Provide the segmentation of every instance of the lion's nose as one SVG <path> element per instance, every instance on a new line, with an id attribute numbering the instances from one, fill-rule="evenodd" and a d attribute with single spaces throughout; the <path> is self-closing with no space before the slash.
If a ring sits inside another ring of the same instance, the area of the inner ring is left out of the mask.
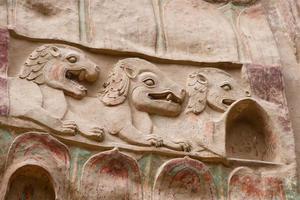
<path id="1" fill-rule="evenodd" d="M 250 97 L 251 95 L 250 91 L 246 90 L 245 93 L 246 97 Z"/>
<path id="2" fill-rule="evenodd" d="M 97 72 L 100 72 L 100 67 L 97 65 L 96 64 L 95 69 Z"/>
<path id="3" fill-rule="evenodd" d="M 93 66 L 87 69 L 86 72 L 87 72 L 85 76 L 85 79 L 89 82 L 95 82 L 98 78 L 100 70 L 100 67 L 97 65 L 93 65 Z"/>
<path id="4" fill-rule="evenodd" d="M 186 94 L 186 90 L 184 89 L 182 89 L 181 92 L 181 97 L 184 98 Z"/>

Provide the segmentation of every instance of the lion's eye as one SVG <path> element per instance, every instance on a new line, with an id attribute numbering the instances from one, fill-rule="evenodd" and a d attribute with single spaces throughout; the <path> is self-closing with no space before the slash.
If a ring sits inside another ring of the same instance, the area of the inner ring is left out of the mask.
<path id="1" fill-rule="evenodd" d="M 71 63 L 76 63 L 77 61 L 77 57 L 73 56 L 71 56 L 66 59 Z"/>
<path id="2" fill-rule="evenodd" d="M 224 84 L 220 86 L 220 87 L 224 89 L 226 91 L 228 91 L 232 89 L 231 85 L 227 83 Z"/>
<path id="3" fill-rule="evenodd" d="M 155 81 L 152 79 L 147 79 L 143 81 L 145 84 L 145 85 L 150 86 L 154 86 L 155 85 Z"/>

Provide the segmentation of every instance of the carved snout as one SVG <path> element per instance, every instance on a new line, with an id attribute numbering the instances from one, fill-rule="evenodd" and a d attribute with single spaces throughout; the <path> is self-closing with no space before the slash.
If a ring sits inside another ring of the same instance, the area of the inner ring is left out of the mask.
<path id="1" fill-rule="evenodd" d="M 251 97 L 251 92 L 249 90 L 245 90 L 245 96 L 247 97 Z"/>
<path id="2" fill-rule="evenodd" d="M 100 70 L 100 67 L 97 65 L 92 65 L 91 67 L 87 67 L 85 73 L 85 80 L 87 80 L 89 82 L 95 82 L 98 78 Z"/>
<path id="3" fill-rule="evenodd" d="M 178 85 L 177 84 L 173 84 L 170 88 L 170 90 L 173 94 L 174 95 L 179 99 L 180 99 L 181 104 L 184 100 L 186 95 L 186 90 Z"/>

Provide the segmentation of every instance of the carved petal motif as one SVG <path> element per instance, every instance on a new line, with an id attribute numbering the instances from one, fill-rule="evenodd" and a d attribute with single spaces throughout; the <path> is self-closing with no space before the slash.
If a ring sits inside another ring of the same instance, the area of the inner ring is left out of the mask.
<path id="1" fill-rule="evenodd" d="M 83 169 L 83 173 L 81 179 L 81 192 L 84 198 L 85 199 L 94 200 L 105 199 L 109 200 L 114 199 L 118 199 L 143 200 L 142 190 L 141 179 L 141 174 L 136 160 L 126 155 L 121 153 L 116 149 L 113 150 L 97 154 L 90 158 L 85 164 Z"/>
<path id="2" fill-rule="evenodd" d="M 51 136 L 44 133 L 40 133 L 30 132 L 17 137 L 13 142 L 10 148 L 7 158 L 6 165 L 6 169 L 0 191 L 0 198 L 1 200 L 5 198 L 4 196 L 9 189 L 7 188 L 15 175 L 20 171 L 25 170 L 42 172 L 48 176 L 48 178 L 52 183 L 52 187 L 54 188 L 56 199 L 68 199 L 67 193 L 68 185 L 67 181 L 69 176 L 69 169 L 70 165 L 69 162 L 70 158 L 68 150 L 66 146 Z M 22 178 L 18 178 L 17 181 L 21 181 L 23 184 Z M 36 176 L 33 172 L 32 176 Z"/>
<path id="3" fill-rule="evenodd" d="M 185 158 L 173 159 L 164 164 L 160 169 L 157 175 L 154 187 L 153 194 L 153 200 L 179 199 L 177 200 L 187 199 L 191 200 L 195 199 L 218 200 L 217 195 L 216 188 L 213 181 L 213 178 L 207 166 L 201 162 L 187 157 Z"/>
<path id="4" fill-rule="evenodd" d="M 247 167 L 238 167 L 230 173 L 228 184 L 228 196 L 229 194 L 228 200 L 241 200 L 245 199 L 250 200 L 258 200 L 256 199 L 271 200 L 276 199 L 281 200 L 285 200 L 285 196 L 284 191 L 283 184 L 282 180 L 276 177 L 262 177 L 260 173 L 257 173 L 253 170 Z"/>

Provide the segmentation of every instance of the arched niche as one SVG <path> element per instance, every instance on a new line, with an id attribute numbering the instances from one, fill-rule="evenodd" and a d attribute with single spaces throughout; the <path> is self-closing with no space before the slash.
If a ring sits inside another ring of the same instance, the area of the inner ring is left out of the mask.
<path id="1" fill-rule="evenodd" d="M 211 174 L 208 167 L 202 163 L 202 162 L 185 157 L 186 158 L 173 159 L 169 161 L 162 165 L 157 174 L 152 195 L 154 200 L 164 200 L 168 199 L 177 200 L 187 199 L 192 200 L 205 199 L 216 200 L 218 199 L 215 185 Z"/>
<path id="2" fill-rule="evenodd" d="M 9 195 L 9 191 L 12 191 L 10 187 L 11 185 L 13 187 L 15 182 L 22 181 L 21 179 L 16 179 L 15 177 L 23 176 L 25 171 L 27 171 L 29 176 L 27 178 L 30 184 L 35 179 L 37 182 L 46 183 L 48 179 L 52 183 L 55 195 L 55 199 L 59 200 L 68 199 L 69 179 L 70 158 L 68 150 L 66 146 L 48 134 L 44 133 L 31 132 L 25 133 L 15 138 L 10 148 L 6 161 L 5 171 L 0 189 L 0 200 L 5 200 L 5 196 Z M 35 184 L 37 192 L 40 191 L 38 184 Z M 32 187 L 34 192 L 35 191 L 35 187 Z"/>
<path id="3" fill-rule="evenodd" d="M 262 173 L 256 171 L 250 168 L 246 167 L 237 167 L 229 174 L 228 181 L 228 200 L 258 200 L 285 200 L 286 196 L 284 188 L 284 184 L 282 179 L 277 177 L 273 177 L 269 175 L 267 176 L 263 176 Z"/>
<path id="4" fill-rule="evenodd" d="M 262 199 L 263 197 L 263 189 L 261 188 L 262 184 L 261 179 L 258 173 L 256 173 L 251 169 L 247 167 L 239 167 L 235 169 L 229 174 L 228 183 L 228 200 L 235 200 L 250 199 L 248 200 Z"/>
<path id="5" fill-rule="evenodd" d="M 232 106 L 228 111 L 226 117 L 226 137 L 225 141 L 226 151 L 226 156 L 232 158 L 255 160 L 266 161 L 276 161 L 276 156 L 279 142 L 276 133 L 276 129 L 270 118 L 266 112 L 255 100 L 248 98 L 239 101 L 232 105 Z"/>
<path id="6" fill-rule="evenodd" d="M 143 199 L 141 179 L 141 174 L 136 160 L 133 158 L 120 152 L 119 152 L 118 148 L 110 151 L 102 152 L 93 156 L 84 164 L 83 171 L 81 179 L 80 188 L 81 193 L 84 199 L 95 200 L 102 199 L 100 200 L 122 199 L 139 200 Z"/>
<path id="7" fill-rule="evenodd" d="M 42 168 L 38 166 L 32 165 L 28 165 L 20 168 L 11 176 L 9 183 L 9 188 L 6 194 L 5 200 L 18 200 L 22 199 L 39 200 L 41 199 L 46 200 L 55 200 L 55 193 L 53 184 L 51 179 L 52 179 L 48 172 Z"/>

